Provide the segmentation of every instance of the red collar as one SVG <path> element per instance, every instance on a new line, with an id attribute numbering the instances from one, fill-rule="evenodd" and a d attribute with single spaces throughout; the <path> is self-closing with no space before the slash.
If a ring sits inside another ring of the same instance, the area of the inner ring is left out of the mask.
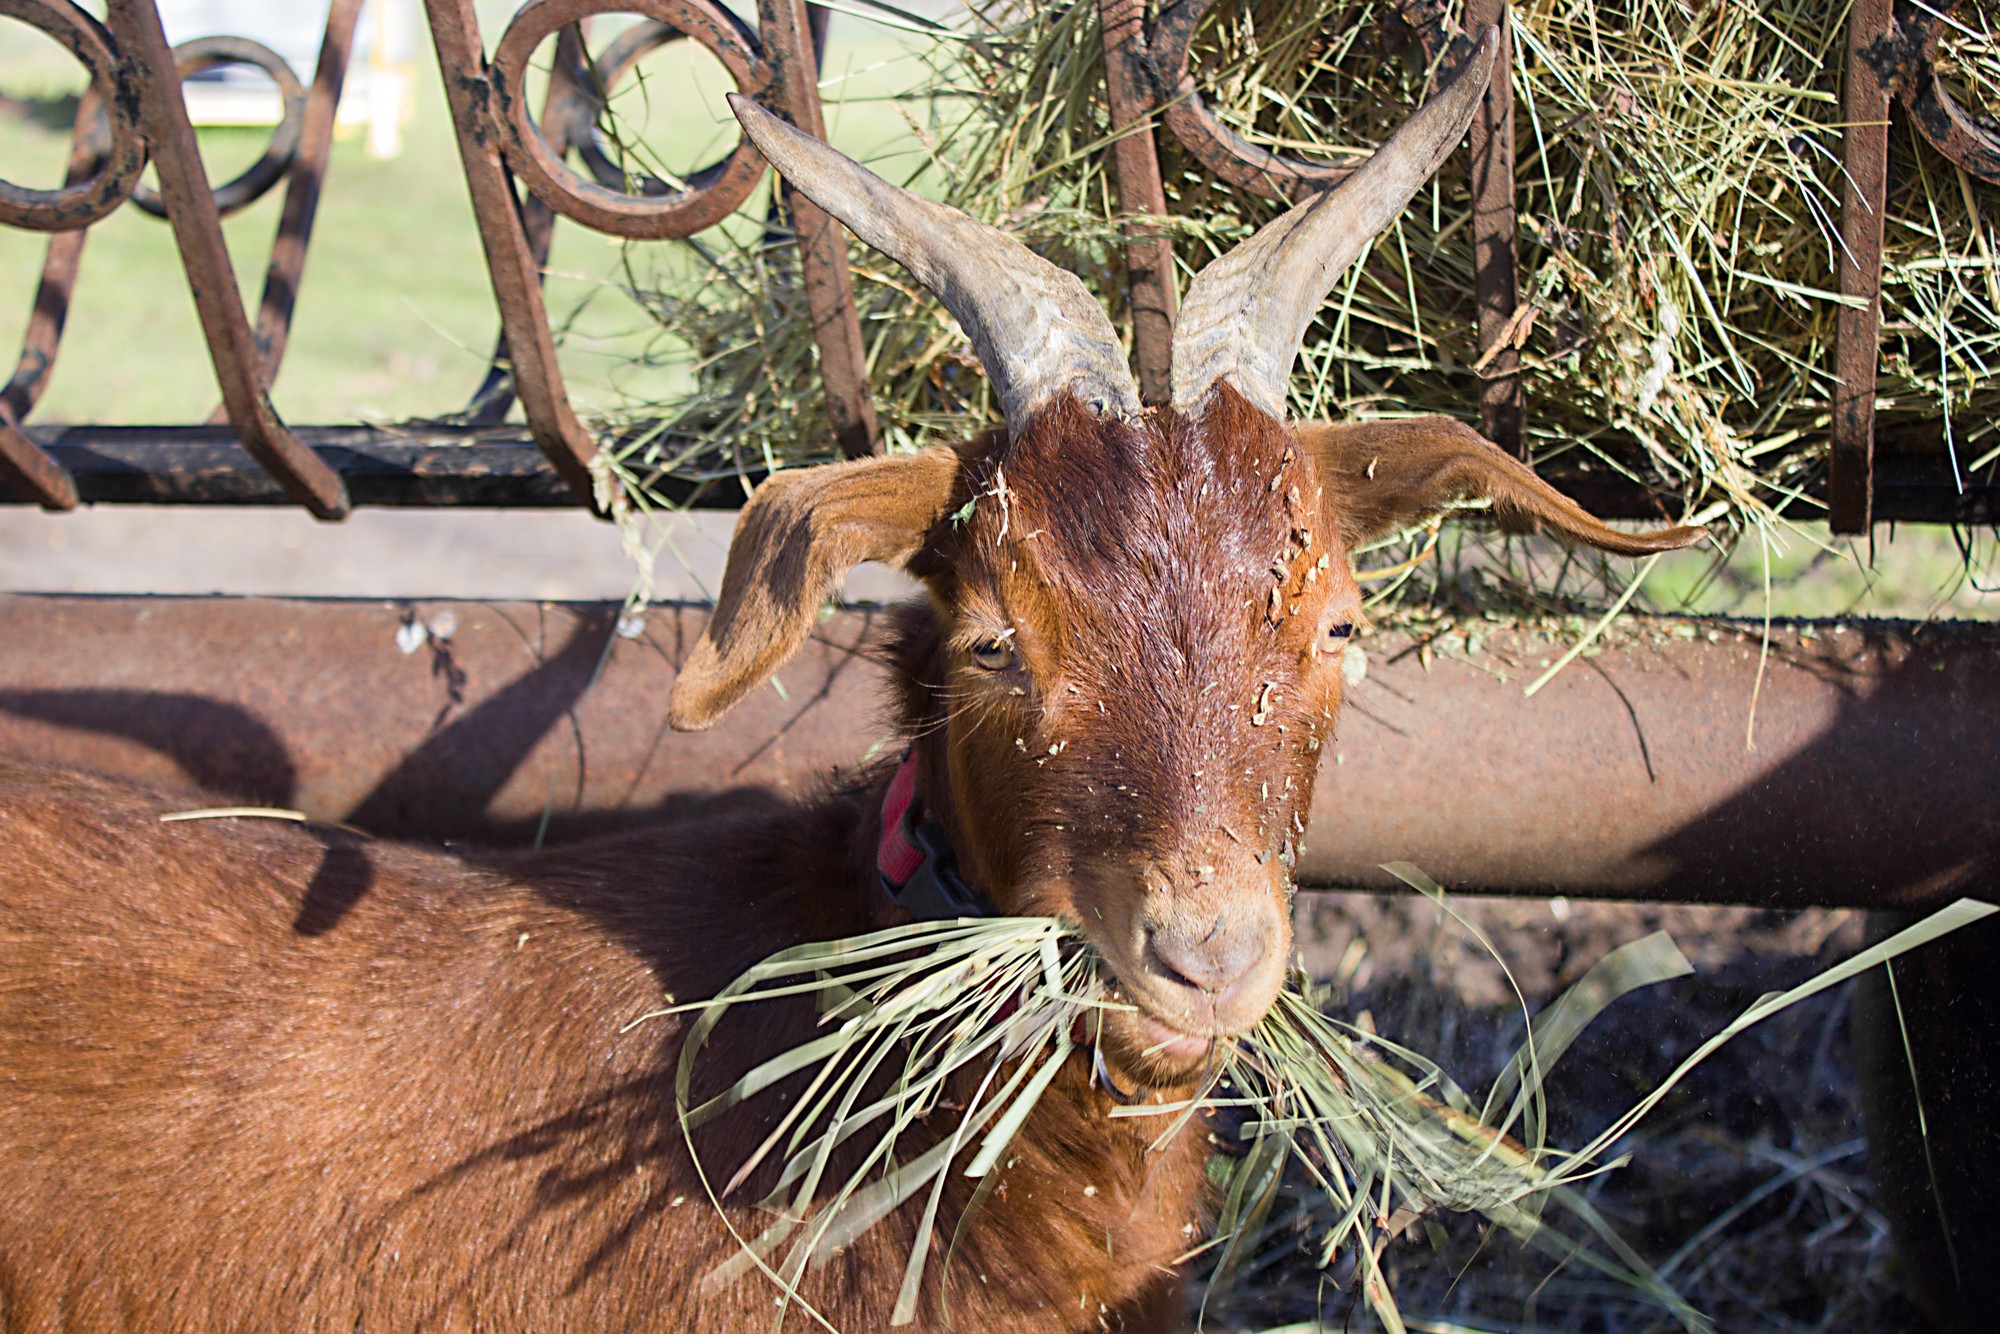
<path id="1" fill-rule="evenodd" d="M 922 801 L 916 790 L 917 764 L 913 749 L 906 752 L 884 795 L 876 866 L 884 889 L 891 899 L 920 919 L 940 920 L 998 916 L 998 910 L 985 895 L 967 883 L 956 870 L 955 857 L 940 828 L 922 817 Z M 1120 1104 L 1136 1102 L 1141 1095 L 1120 1089 L 1112 1078 L 1100 1052 L 1092 1042 L 1092 1079 Z"/>
<path id="2" fill-rule="evenodd" d="M 923 802 L 917 791 L 917 763 L 913 748 L 906 752 L 885 794 L 882 807 L 877 865 L 883 888 L 890 898 L 919 919 L 932 920 L 996 916 L 998 911 L 985 895 L 965 881 L 957 870 L 955 856 L 941 829 L 923 817 Z"/>

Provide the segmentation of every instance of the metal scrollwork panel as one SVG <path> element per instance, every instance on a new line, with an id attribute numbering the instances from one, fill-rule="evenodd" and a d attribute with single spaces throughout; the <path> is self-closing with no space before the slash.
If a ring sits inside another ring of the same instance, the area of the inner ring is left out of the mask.
<path id="1" fill-rule="evenodd" d="M 604 151 L 591 126 L 604 98 L 644 56 L 675 40 L 694 40 L 717 58 L 744 94 L 763 95 L 772 82 L 756 36 L 730 13 L 702 0 L 533 0 L 518 13 L 501 38 L 492 56 L 497 119 L 505 140 L 509 165 L 538 199 L 562 215 L 599 231 L 633 239 L 684 238 L 719 222 L 741 205 L 762 177 L 764 162 L 743 137 L 724 158 L 694 174 L 683 191 L 649 176 L 638 178 L 638 194 L 627 191 L 623 174 Z M 586 77 L 555 143 L 529 112 L 524 83 L 530 59 L 543 42 L 567 25 L 603 13 L 638 13 L 651 20 L 622 34 L 595 63 L 596 89 Z M 556 143 L 577 145 L 589 176 L 570 167 Z"/>

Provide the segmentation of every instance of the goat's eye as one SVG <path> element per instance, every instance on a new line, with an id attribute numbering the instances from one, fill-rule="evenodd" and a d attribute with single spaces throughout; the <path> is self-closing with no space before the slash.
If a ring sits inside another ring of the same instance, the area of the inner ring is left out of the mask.
<path id="1" fill-rule="evenodd" d="M 1338 641 L 1343 641 L 1350 638 L 1355 628 L 1352 621 L 1342 621 L 1329 626 L 1326 631 L 1329 650 L 1339 647 Z"/>
<path id="2" fill-rule="evenodd" d="M 1017 664 L 1017 656 L 1010 642 L 1002 639 L 992 639 L 978 642 L 972 648 L 969 654 L 976 665 L 987 671 L 1005 671 Z"/>

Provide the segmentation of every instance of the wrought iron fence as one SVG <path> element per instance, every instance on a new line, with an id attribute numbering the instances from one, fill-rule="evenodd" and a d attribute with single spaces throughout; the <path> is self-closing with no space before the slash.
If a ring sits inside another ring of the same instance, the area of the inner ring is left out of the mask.
<path id="1" fill-rule="evenodd" d="M 501 336 L 486 379 L 451 423 L 394 434 L 359 426 L 289 427 L 270 401 L 310 243 L 361 0 L 332 0 L 315 78 L 304 87 L 276 54 L 245 38 L 207 38 L 169 48 L 154 0 L 110 0 L 102 25 L 69 0 L 0 0 L 0 13 L 53 37 L 89 71 L 63 186 L 39 191 L 0 181 L 0 223 L 51 234 L 18 368 L 0 394 L 0 491 L 57 510 L 88 501 L 297 502 L 322 518 L 341 518 L 354 504 L 591 504 L 594 440 L 571 410 L 540 283 L 557 216 L 618 238 L 685 238 L 721 221 L 750 197 L 765 167 L 746 140 L 677 188 L 614 164 L 593 135 L 601 97 L 654 49 L 682 39 L 705 47 L 742 90 L 816 135 L 825 135 L 815 59 L 826 15 L 803 0 L 757 0 L 755 29 L 709 0 L 529 0 L 488 50 L 472 0 L 425 0 L 428 19 L 500 318 Z M 1841 286 L 1835 397 L 1825 498 L 1835 531 L 1863 532 L 1876 520 L 2000 522 L 2000 486 L 1959 488 L 1930 460 L 1876 456 L 1873 423 L 1890 103 L 1898 101 L 1936 150 L 1981 179 L 2000 183 L 2000 142 L 1954 102 L 1931 62 L 1953 5 L 1855 0 L 1847 45 Z M 171 223 L 223 399 L 217 420 L 203 426 L 49 429 L 26 424 L 56 358 L 87 229 L 129 200 Z M 1190 39 L 1214 0 L 1173 0 L 1150 17 L 1145 0 L 1100 0 L 1119 206 L 1134 217 L 1165 212 L 1153 127 L 1160 124 L 1220 179 L 1275 198 L 1303 195 L 1340 179 L 1342 168 L 1278 157 L 1234 133 L 1205 107 L 1189 68 Z M 1468 142 L 1486 433 L 1519 452 L 1523 401 L 1516 350 L 1503 339 L 1518 304 L 1511 62 L 1505 48 Z M 843 232 L 807 199 L 789 200 L 830 415 L 841 450 L 855 456 L 879 448 Z M 235 179 L 212 186 L 200 157 L 178 81 L 215 63 L 251 63 L 278 82 L 285 113 L 263 156 Z M 1134 227 L 1126 238 L 1136 363 L 1144 394 L 1163 396 L 1176 299 L 1168 241 Z M 283 183 L 285 198 L 254 326 L 238 299 L 220 220 Z M 1468 46 L 1441 0 L 1395 0 L 1428 57 L 1449 60 Z M 1644 491 L 1616 481 L 1557 477 L 1604 513 L 1650 514 Z M 586 60 L 580 20 L 613 12 L 645 18 Z M 529 58 L 553 37 L 556 57 L 539 115 L 528 105 Z M 1465 26 L 1505 25 L 1505 0 L 1467 0 Z M 518 401 L 530 440 L 494 432 Z M 157 197 L 139 182 L 149 158 L 161 181 Z"/>

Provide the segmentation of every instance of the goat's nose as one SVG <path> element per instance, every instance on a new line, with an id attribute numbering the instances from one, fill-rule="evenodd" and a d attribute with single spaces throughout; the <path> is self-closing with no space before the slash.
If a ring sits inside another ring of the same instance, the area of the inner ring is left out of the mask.
<path id="1" fill-rule="evenodd" d="M 1147 925 L 1147 960 L 1152 969 L 1173 984 L 1220 998 L 1255 968 L 1277 945 L 1279 922 L 1270 901 L 1261 898 L 1241 907 L 1190 920 L 1178 918 Z"/>

